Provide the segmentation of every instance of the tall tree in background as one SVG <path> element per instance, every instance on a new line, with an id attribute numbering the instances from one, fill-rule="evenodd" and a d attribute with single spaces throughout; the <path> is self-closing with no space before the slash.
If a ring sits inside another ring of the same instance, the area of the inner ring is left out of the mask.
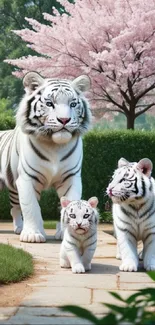
<path id="1" fill-rule="evenodd" d="M 2 61 L 6 58 L 16 58 L 21 56 L 30 54 L 34 54 L 34 52 L 26 47 L 26 44 L 19 39 L 16 35 L 11 32 L 15 29 L 20 29 L 28 27 L 28 24 L 25 20 L 25 16 L 34 18 L 41 22 L 44 21 L 42 13 L 45 12 L 53 14 L 53 6 L 57 8 L 58 12 L 63 13 L 65 8 L 56 0 L 0 0 L 0 59 L 0 98 L 7 99 L 4 101 L 2 99 L 2 105 L 4 108 L 4 103 L 5 101 L 5 107 L 11 108 L 11 107 L 18 103 L 23 91 L 22 88 L 22 84 L 20 80 L 12 76 L 13 67 L 12 67 Z"/>
<path id="2" fill-rule="evenodd" d="M 155 0 L 92 0 L 76 0 L 75 4 L 71 4 L 64 0 L 59 1 L 64 5 L 67 11 L 70 15 L 63 14 L 62 16 L 55 10 L 55 17 L 44 13 L 44 17 L 53 27 L 40 23 L 33 19 L 25 19 L 33 27 L 28 29 L 19 30 L 14 32 L 27 42 L 29 47 L 43 57 L 30 56 L 14 60 L 7 61 L 21 69 L 15 75 L 20 76 L 27 71 L 31 70 L 35 70 L 39 72 L 44 76 L 60 76 L 67 77 L 76 76 L 82 73 L 88 73 L 92 80 L 92 91 L 91 95 L 95 102 L 95 107 L 103 111 L 118 112 L 123 113 L 127 119 L 127 128 L 134 128 L 134 124 L 136 117 L 149 110 L 155 105 L 154 96 L 149 96 L 155 88 Z"/>

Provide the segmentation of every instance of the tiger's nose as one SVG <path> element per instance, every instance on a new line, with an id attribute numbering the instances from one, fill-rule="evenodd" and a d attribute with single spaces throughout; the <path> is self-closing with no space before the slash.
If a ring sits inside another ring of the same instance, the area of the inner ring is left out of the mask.
<path id="1" fill-rule="evenodd" d="M 113 190 L 112 192 L 113 188 L 110 188 L 107 190 L 107 194 L 111 197 L 113 196 Z"/>
<path id="2" fill-rule="evenodd" d="M 82 223 L 80 222 L 77 223 L 78 227 L 80 227 Z"/>
<path id="3" fill-rule="evenodd" d="M 70 118 L 57 118 L 58 121 L 64 125 L 65 125 L 72 119 Z"/>

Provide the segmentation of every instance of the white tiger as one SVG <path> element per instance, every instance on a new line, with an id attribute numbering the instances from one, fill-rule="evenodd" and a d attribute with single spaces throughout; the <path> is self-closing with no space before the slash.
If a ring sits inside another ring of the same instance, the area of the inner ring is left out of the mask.
<path id="1" fill-rule="evenodd" d="M 72 268 L 72 273 L 83 273 L 86 271 L 91 269 L 91 261 L 93 257 L 96 248 L 97 242 L 97 233 L 98 213 L 97 209 L 98 199 L 95 197 L 90 198 L 88 201 L 82 200 L 69 201 L 66 197 L 62 197 L 61 200 L 62 211 L 61 212 L 61 224 L 64 235 L 63 240 L 61 244 L 60 255 L 60 266 L 64 268 Z"/>
<path id="2" fill-rule="evenodd" d="M 81 136 L 89 127 L 91 119 L 91 114 L 88 103 L 82 92 L 89 90 L 90 84 L 90 78 L 84 75 L 80 76 L 74 80 L 45 79 L 35 72 L 28 72 L 23 79 L 23 84 L 26 91 L 17 111 L 16 118 L 16 129 L 0 132 L 0 171 L 10 194 L 11 212 L 13 219 L 15 233 L 19 234 L 21 231 L 20 240 L 26 242 L 43 242 L 46 240 L 41 213 L 40 207 L 38 203 L 41 191 L 52 186 L 56 189 L 59 197 L 66 195 L 71 200 L 80 199 L 82 190 L 81 179 L 81 168 L 83 155 L 82 142 Z"/>
<path id="3" fill-rule="evenodd" d="M 147 157 L 137 162 L 131 163 L 122 158 L 118 162 L 118 167 L 115 171 L 111 181 L 107 188 L 107 193 L 113 202 L 113 213 L 114 227 L 117 239 L 119 252 L 122 260 L 120 267 L 120 271 L 137 271 L 139 262 L 137 250 L 137 241 L 142 240 L 143 244 L 143 258 L 144 268 L 147 270 L 155 270 L 155 181 L 151 176 L 152 168 L 153 166 L 151 161 Z"/>

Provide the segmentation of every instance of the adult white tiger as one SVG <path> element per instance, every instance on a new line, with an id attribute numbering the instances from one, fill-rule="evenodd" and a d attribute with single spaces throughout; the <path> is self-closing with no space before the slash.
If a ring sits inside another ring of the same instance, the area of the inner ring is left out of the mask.
<path id="1" fill-rule="evenodd" d="M 143 256 L 144 268 L 147 270 L 155 270 L 155 180 L 151 177 L 152 167 L 152 162 L 147 158 L 142 159 L 137 163 L 130 163 L 122 157 L 118 162 L 118 169 L 115 170 L 112 180 L 107 189 L 107 193 L 113 202 L 113 211 L 114 227 L 116 234 L 120 256 L 122 260 L 122 264 L 120 266 L 120 271 L 137 271 L 138 265 L 137 240 L 142 240 L 144 245 L 143 252 Z"/>
<path id="2" fill-rule="evenodd" d="M 84 75 L 80 76 L 73 81 L 67 80 L 45 79 L 35 72 L 28 72 L 23 79 L 23 84 L 26 91 L 17 111 L 16 118 L 16 129 L 0 133 L 1 172 L 10 193 L 11 213 L 13 220 L 15 233 L 21 233 L 20 240 L 26 242 L 44 242 L 46 239 L 43 227 L 43 222 L 40 209 L 38 202 L 42 190 L 53 186 L 56 190 L 59 197 L 64 196 L 71 200 L 76 200 L 81 198 L 81 167 L 83 155 L 82 142 L 81 135 L 88 129 L 91 118 L 91 114 L 88 103 L 83 94 L 90 86 L 90 78 Z"/>

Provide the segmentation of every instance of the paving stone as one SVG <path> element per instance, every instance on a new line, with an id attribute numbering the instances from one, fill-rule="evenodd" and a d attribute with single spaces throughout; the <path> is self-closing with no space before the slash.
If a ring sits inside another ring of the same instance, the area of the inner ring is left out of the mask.
<path id="1" fill-rule="evenodd" d="M 47 287 L 49 286 L 45 287 L 36 288 L 36 290 L 25 299 L 23 301 L 21 305 L 28 306 L 60 306 L 66 304 L 89 304 L 91 300 L 91 290 L 86 288 L 68 287 L 69 288 L 59 287 Z"/>
<path id="2" fill-rule="evenodd" d="M 116 299 L 112 296 L 111 297 L 110 293 L 104 290 L 96 289 L 98 290 L 94 290 L 92 300 L 93 303 L 105 303 L 120 304 L 121 302 Z M 120 291 L 116 291 L 117 293 L 125 299 L 126 298 L 130 295 L 136 292 L 134 291 L 126 291 L 118 290 Z M 116 292 L 114 290 L 112 291 Z"/>
<path id="3" fill-rule="evenodd" d="M 14 315 L 18 309 L 18 307 L 0 307 L 0 323 L 3 323 L 1 322 L 10 318 L 10 316 Z"/>
<path id="4" fill-rule="evenodd" d="M 47 238 L 47 242 L 42 244 L 33 243 L 21 243 L 18 236 L 13 233 L 13 225 L 8 223 L 2 223 L 0 233 L 0 243 L 8 243 L 18 248 L 22 248 L 32 254 L 35 262 L 36 269 L 42 271 L 38 282 L 33 284 L 27 284 L 33 287 L 33 291 L 22 300 L 19 308 L 9 308 L 0 309 L 0 324 L 5 325 L 17 324 L 26 325 L 53 324 L 57 325 L 62 324 L 91 324 L 75 317 L 71 314 L 62 312 L 57 306 L 72 304 L 78 305 L 89 310 L 99 317 L 108 312 L 108 308 L 102 305 L 103 302 L 117 304 L 121 303 L 110 295 L 108 291 L 114 291 L 118 293 L 124 298 L 142 288 L 151 287 L 155 287 L 155 284 L 141 268 L 136 272 L 119 272 L 120 261 L 115 258 L 116 252 L 116 240 L 113 236 L 113 226 L 104 224 L 98 225 L 98 244 L 92 262 L 92 270 L 83 274 L 72 274 L 71 269 L 64 269 L 59 266 L 59 253 L 61 242 L 54 240 L 55 230 L 46 230 Z M 138 247 L 140 251 L 142 247 L 141 243 Z"/>
<path id="5" fill-rule="evenodd" d="M 92 325 L 92 322 L 75 317 L 50 317 L 30 316 L 23 314 L 25 315 L 19 315 L 17 314 L 16 316 L 9 318 L 11 319 L 3 324 L 10 325 L 51 325 Z"/>
<path id="6" fill-rule="evenodd" d="M 98 288 L 102 288 L 106 290 L 116 290 L 117 288 L 117 282 L 116 275 L 110 274 L 111 275 L 103 274 L 97 274 L 95 277 L 94 274 L 75 274 L 69 273 L 71 274 L 64 274 L 63 276 L 60 274 L 53 275 L 45 277 L 46 281 L 48 281 L 48 286 L 49 288 L 50 286 L 52 291 L 53 290 L 55 289 L 51 287 L 59 287 L 65 288 L 63 289 L 66 290 L 66 288 L 88 288 L 93 289 Z M 44 282 L 40 282 L 31 286 L 40 287 L 45 287 L 46 283 Z"/>

